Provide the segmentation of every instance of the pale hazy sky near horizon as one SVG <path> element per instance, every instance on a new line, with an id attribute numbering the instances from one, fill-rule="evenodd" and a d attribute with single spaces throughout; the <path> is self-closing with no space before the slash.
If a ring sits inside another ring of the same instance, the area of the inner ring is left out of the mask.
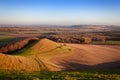
<path id="1" fill-rule="evenodd" d="M 54 25 L 59 24 L 65 25 L 70 24 L 101 24 L 120 25 L 120 0 L 0 0 L 0 24 L 56 24 Z"/>

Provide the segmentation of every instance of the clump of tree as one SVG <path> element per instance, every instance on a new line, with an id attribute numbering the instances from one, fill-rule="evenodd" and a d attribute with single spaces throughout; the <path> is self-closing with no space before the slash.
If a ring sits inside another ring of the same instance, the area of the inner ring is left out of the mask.
<path id="1" fill-rule="evenodd" d="M 47 38 L 57 42 L 64 43 L 72 43 L 87 44 L 94 44 L 94 42 L 106 43 L 108 41 L 120 41 L 120 32 L 119 31 L 117 32 L 110 31 L 106 32 L 87 32 L 73 31 L 75 30 L 71 31 L 73 30 L 67 31 L 61 31 L 57 30 L 59 31 L 56 30 L 55 32 L 51 32 L 45 33 L 40 35 L 40 38 Z"/>
<path id="2" fill-rule="evenodd" d="M 61 33 L 49 33 L 40 35 L 40 38 L 47 38 L 57 42 L 68 43 L 76 43 L 85 44 L 83 43 L 88 44 L 90 43 L 94 40 L 96 40 L 92 38 L 95 37 L 96 37 L 96 38 L 101 36 L 90 34 L 91 33 L 86 33 L 72 32 L 63 32 Z M 100 39 L 95 39 L 98 40 Z"/>
<path id="3" fill-rule="evenodd" d="M 4 53 L 8 53 L 9 52 L 18 50 L 22 48 L 26 45 L 32 40 L 39 40 L 39 38 L 35 37 L 31 37 L 29 38 L 25 38 L 21 40 L 19 40 L 15 42 L 4 46 L 0 48 L 0 52 Z"/>

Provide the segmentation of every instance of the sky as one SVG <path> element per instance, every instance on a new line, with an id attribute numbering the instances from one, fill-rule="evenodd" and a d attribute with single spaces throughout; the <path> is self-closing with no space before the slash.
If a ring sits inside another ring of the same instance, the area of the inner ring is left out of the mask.
<path id="1" fill-rule="evenodd" d="M 48 24 L 67 25 L 84 24 L 100 24 L 105 25 L 103 24 L 112 25 L 120 25 L 120 0 L 0 0 L 0 24 Z"/>

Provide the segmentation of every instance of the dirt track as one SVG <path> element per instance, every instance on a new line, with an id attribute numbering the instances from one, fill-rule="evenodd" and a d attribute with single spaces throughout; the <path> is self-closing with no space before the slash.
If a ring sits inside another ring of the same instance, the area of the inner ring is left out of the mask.
<path id="1" fill-rule="evenodd" d="M 120 54 L 119 49 L 120 51 L 120 46 L 104 45 L 88 45 L 72 44 L 66 44 L 68 45 L 74 48 L 75 48 L 74 53 L 74 54 L 64 57 L 56 58 L 52 59 L 51 61 L 55 64 L 62 67 L 63 70 L 86 70 L 101 69 L 120 69 Z"/>

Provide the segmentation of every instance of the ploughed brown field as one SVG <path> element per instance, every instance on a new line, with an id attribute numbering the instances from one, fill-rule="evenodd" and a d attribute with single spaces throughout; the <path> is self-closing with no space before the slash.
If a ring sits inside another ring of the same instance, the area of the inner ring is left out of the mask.
<path id="1" fill-rule="evenodd" d="M 51 59 L 52 62 L 57 65 L 61 67 L 62 70 L 96 70 L 100 69 L 98 70 L 116 69 L 120 69 L 120 46 L 118 45 L 94 45 L 78 44 L 68 44 L 66 45 L 70 46 L 74 48 L 74 53 L 70 55 L 63 57 L 59 57 Z"/>

